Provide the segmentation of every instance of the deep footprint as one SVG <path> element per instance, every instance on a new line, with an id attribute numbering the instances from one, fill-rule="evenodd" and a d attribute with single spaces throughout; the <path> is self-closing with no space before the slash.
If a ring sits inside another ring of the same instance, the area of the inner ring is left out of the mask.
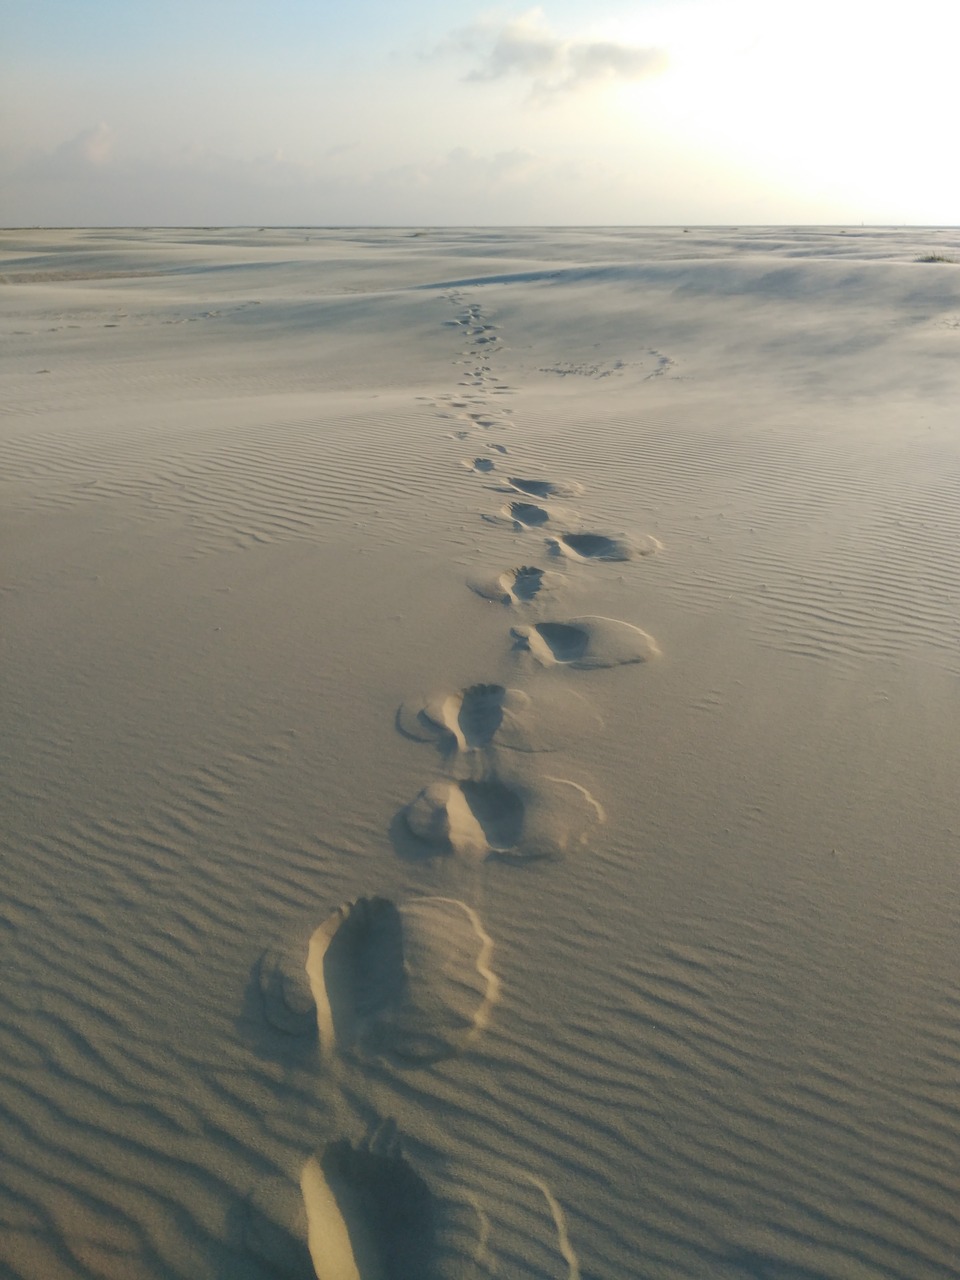
<path id="1" fill-rule="evenodd" d="M 632 549 L 625 540 L 594 533 L 564 533 L 551 542 L 554 551 L 559 554 L 571 554 L 575 558 L 587 560 L 624 561 L 632 558 Z"/>
<path id="2" fill-rule="evenodd" d="M 516 649 L 530 653 L 539 664 L 546 666 L 563 665 L 578 669 L 594 669 L 649 661 L 660 654 L 655 642 L 647 633 L 631 624 L 603 617 L 584 617 L 562 622 L 543 622 L 528 626 L 517 626 L 512 629 Z"/>
<path id="3" fill-rule="evenodd" d="M 505 853 L 518 847 L 524 828 L 524 803 L 517 792 L 497 781 L 477 782 L 438 782 L 424 789 L 406 812 L 407 825 L 414 836 L 441 849 L 481 860 L 493 853 Z"/>
<path id="4" fill-rule="evenodd" d="M 515 599 L 527 602 L 535 598 L 543 587 L 544 571 L 534 566 L 521 566 L 512 572 L 512 581 L 510 585 L 510 590 Z"/>
<path id="5" fill-rule="evenodd" d="M 517 863 L 559 858 L 570 849 L 583 845 L 594 822 L 603 820 L 602 810 L 584 788 L 559 778 L 538 779 L 533 786 L 511 785 L 493 777 L 483 781 L 438 781 L 425 788 L 402 813 L 407 830 L 426 851 L 455 856 L 469 862 L 493 860 Z"/>
<path id="6" fill-rule="evenodd" d="M 508 692 L 504 686 L 495 684 L 477 684 L 465 690 L 461 697 L 457 717 L 457 726 L 461 739 L 468 749 L 485 748 L 492 742 L 504 719 L 504 707 Z"/>
<path id="7" fill-rule="evenodd" d="M 415 709 L 407 704 L 402 705 L 397 714 L 397 727 L 407 736 L 419 741 L 437 740 L 444 752 L 467 751 L 489 747 L 506 722 L 508 745 L 517 734 L 519 718 L 529 711 L 530 697 L 519 690 L 509 690 L 498 684 L 478 683 L 451 694 L 442 694 L 427 699 L 425 704 Z"/>
<path id="8" fill-rule="evenodd" d="M 306 969 L 315 1005 L 321 1048 L 327 1056 L 335 1049 L 367 1056 L 386 1056 L 400 1064 L 425 1065 L 462 1051 L 485 1029 L 501 985 L 489 966 L 493 945 L 474 909 L 457 899 L 422 896 L 399 905 L 375 896 L 342 905 L 310 938 Z"/>
<path id="9" fill-rule="evenodd" d="M 556 661 L 562 663 L 571 663 L 579 661 L 587 651 L 589 640 L 589 634 L 581 628 L 565 624 L 545 622 L 536 625 L 534 629 L 543 640 Z"/>
<path id="10" fill-rule="evenodd" d="M 365 1144 L 355 1146 L 344 1139 L 327 1144 L 320 1156 L 311 1157 L 302 1168 L 300 1183 L 307 1220 L 308 1246 L 317 1280 L 430 1280 L 436 1273 L 436 1208 L 429 1188 L 402 1155 L 392 1125 Z"/>
<path id="11" fill-rule="evenodd" d="M 549 513 L 544 509 L 531 503 L 515 502 L 510 504 L 506 512 L 518 526 L 526 528 L 539 527 L 548 523 L 550 519 Z"/>
<path id="12" fill-rule="evenodd" d="M 306 969 L 315 1003 L 321 1048 L 328 1053 L 336 1045 L 350 1045 L 358 1038 L 363 1022 L 398 1004 L 402 998 L 405 984 L 401 917 L 395 904 L 387 898 L 372 897 L 345 904 L 316 930 L 310 940 Z"/>

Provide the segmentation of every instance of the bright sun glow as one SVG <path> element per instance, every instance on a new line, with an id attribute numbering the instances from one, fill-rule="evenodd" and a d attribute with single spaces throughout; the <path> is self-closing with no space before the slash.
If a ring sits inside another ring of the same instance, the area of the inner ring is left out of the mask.
<path id="1" fill-rule="evenodd" d="M 662 44 L 669 50 L 669 68 L 657 79 L 618 87 L 616 97 L 630 128 L 648 130 L 653 125 L 681 145 L 752 170 L 769 185 L 888 208 L 894 218 L 925 220 L 923 208 L 941 208 L 958 190 L 949 143 L 955 117 L 955 52 L 960 31 L 959 11 L 923 0 L 912 8 L 909 28 L 860 3 L 830 4 L 817 0 L 804 7 L 801 21 L 781 6 L 744 0 L 733 7 L 693 3 L 616 25 L 618 38 Z"/>

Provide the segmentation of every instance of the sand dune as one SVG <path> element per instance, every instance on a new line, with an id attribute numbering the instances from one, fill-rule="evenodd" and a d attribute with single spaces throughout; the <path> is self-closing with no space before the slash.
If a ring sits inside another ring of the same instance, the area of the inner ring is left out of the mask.
<path id="1" fill-rule="evenodd" d="M 948 229 L 237 229 L 8 231 L 0 243 L 4 371 L 0 449 L 4 541 L 3 892 L 0 902 L 0 1274 L 22 1280 L 267 1280 L 267 1276 L 678 1280 L 957 1276 L 960 1166 L 956 832 L 960 623 L 960 266 L 918 258 L 960 255 L 960 238 Z"/>

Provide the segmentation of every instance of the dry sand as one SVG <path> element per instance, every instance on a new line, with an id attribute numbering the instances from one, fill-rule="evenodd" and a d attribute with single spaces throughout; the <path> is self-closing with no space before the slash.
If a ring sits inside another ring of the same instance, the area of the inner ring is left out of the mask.
<path id="1" fill-rule="evenodd" d="M 2 234 L 3 814 L 0 1033 L 0 1275 L 26 1280 L 263 1280 L 267 1277 L 547 1280 L 930 1280 L 960 1275 L 960 786 L 960 265 L 916 258 L 960 255 L 960 234 L 935 230 L 29 231 Z"/>

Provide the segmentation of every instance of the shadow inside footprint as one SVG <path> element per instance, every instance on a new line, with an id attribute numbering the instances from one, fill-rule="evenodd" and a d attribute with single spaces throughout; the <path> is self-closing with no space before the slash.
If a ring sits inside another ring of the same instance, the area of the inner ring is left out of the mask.
<path id="1" fill-rule="evenodd" d="M 339 1280 L 350 1275 L 357 1280 L 429 1280 L 436 1272 L 436 1211 L 430 1188 L 402 1156 L 396 1137 L 386 1142 L 381 1138 L 356 1147 L 345 1139 L 328 1143 L 320 1157 L 309 1160 L 301 1173 L 301 1188 L 306 1209 L 310 1253 L 318 1280 Z"/>
<path id="2" fill-rule="evenodd" d="M 356 1039 L 362 1021 L 401 1003 L 405 982 L 402 924 L 400 914 L 393 901 L 380 897 L 359 899 L 341 908 L 324 928 L 331 937 L 322 956 L 323 987 L 329 1007 L 334 1042 L 348 1046 Z"/>
<path id="3" fill-rule="evenodd" d="M 521 566 L 512 572 L 513 580 L 511 585 L 512 593 L 516 599 L 524 601 L 531 601 L 541 589 L 543 584 L 544 571 L 534 566 Z"/>
<path id="4" fill-rule="evenodd" d="M 536 623 L 534 629 L 542 639 L 557 662 L 564 663 L 572 663 L 581 659 L 586 652 L 589 642 L 589 637 L 586 631 L 573 625 L 552 622 Z"/>
<path id="5" fill-rule="evenodd" d="M 344 904 L 315 931 L 310 940 L 306 968 L 311 986 L 322 1053 L 329 1056 L 334 1050 L 366 1058 L 385 1057 L 399 1067 L 421 1067 L 465 1051 L 487 1025 L 492 1007 L 499 998 L 500 982 L 488 963 L 494 946 L 477 913 L 459 898 L 417 897 L 398 905 L 384 898 L 371 897 Z"/>
<path id="6" fill-rule="evenodd" d="M 407 832 L 417 841 L 442 853 L 480 862 L 497 853 L 521 858 L 520 847 L 523 839 L 526 813 L 524 801 L 518 792 L 496 780 L 480 781 L 436 782 L 424 789 L 402 813 Z"/>
<path id="7" fill-rule="evenodd" d="M 537 527 L 548 523 L 550 516 L 546 510 L 531 503 L 515 502 L 510 504 L 509 509 L 510 516 L 517 524 L 527 527 Z"/>
<path id="8" fill-rule="evenodd" d="M 470 748 L 485 748 L 491 743 L 503 721 L 505 699 L 507 692 L 504 686 L 496 684 L 476 684 L 463 691 L 457 722 L 465 745 Z"/>
<path id="9" fill-rule="evenodd" d="M 567 533 L 559 540 L 581 557 L 587 559 L 623 560 L 629 558 L 629 552 L 622 542 L 604 535 L 588 533 Z"/>
<path id="10" fill-rule="evenodd" d="M 519 795 L 510 788 L 497 781 L 461 781 L 459 786 L 469 809 L 480 828 L 490 849 L 494 851 L 506 851 L 518 845 L 522 836 L 524 824 L 524 805 Z"/>
<path id="11" fill-rule="evenodd" d="M 545 667 L 557 665 L 583 670 L 612 667 L 627 664 L 644 663 L 659 656 L 660 651 L 652 636 L 632 624 L 600 616 L 587 616 L 563 622 L 543 622 L 531 625 L 518 625 L 511 628 L 515 649 L 529 653 L 534 660 Z"/>
<path id="12" fill-rule="evenodd" d="M 537 498 L 546 499 L 556 492 L 556 487 L 549 482 L 530 479 L 525 479 L 514 477 L 508 477 L 509 484 L 520 491 Z"/>
<path id="13" fill-rule="evenodd" d="M 543 569 L 529 565 L 523 565 L 508 570 L 493 577 L 468 579 L 468 584 L 473 591 L 484 598 L 507 605 L 524 604 L 531 602 L 551 581 L 554 585 L 562 580 L 557 574 L 547 575 Z"/>

